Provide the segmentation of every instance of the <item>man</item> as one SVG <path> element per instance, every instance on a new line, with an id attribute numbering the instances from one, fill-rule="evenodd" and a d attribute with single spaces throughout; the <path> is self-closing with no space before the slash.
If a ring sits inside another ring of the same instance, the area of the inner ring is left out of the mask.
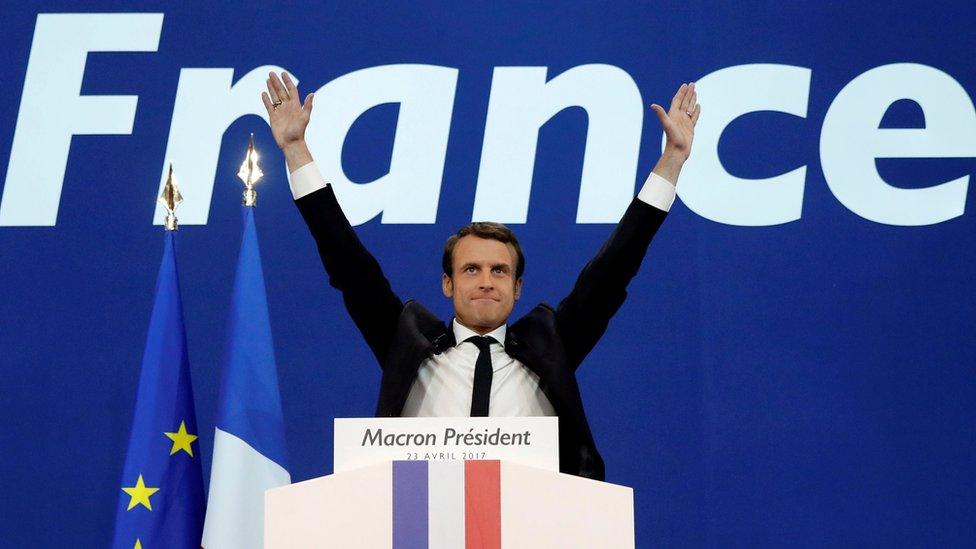
<path id="1" fill-rule="evenodd" d="M 525 260 L 514 234 L 499 223 L 474 223 L 461 229 L 444 247 L 442 293 L 453 301 L 455 316 L 449 327 L 416 301 L 402 302 L 392 290 L 378 263 L 363 246 L 341 211 L 331 187 L 320 176 L 303 138 L 315 98 L 309 93 L 303 105 L 291 77 L 271 73 L 262 99 L 268 111 L 274 138 L 287 159 L 294 199 L 315 240 L 331 285 L 341 291 L 348 311 L 383 369 L 376 416 L 482 416 L 557 415 L 559 419 L 560 471 L 603 481 L 605 465 L 595 446 L 582 405 L 574 372 L 601 336 L 626 297 L 626 286 L 636 273 L 651 240 L 673 202 L 678 175 L 691 150 L 694 126 L 700 115 L 694 84 L 682 84 L 666 112 L 660 105 L 651 105 L 666 133 L 666 148 L 648 179 L 603 247 L 582 271 L 571 293 L 554 309 L 542 303 L 512 325 L 506 323 L 516 300 L 520 297 Z"/>

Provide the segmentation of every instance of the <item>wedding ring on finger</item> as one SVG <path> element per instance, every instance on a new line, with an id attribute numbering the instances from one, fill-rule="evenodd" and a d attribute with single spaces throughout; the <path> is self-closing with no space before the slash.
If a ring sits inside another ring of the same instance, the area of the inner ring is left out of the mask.
<path id="1" fill-rule="evenodd" d="M 272 102 L 273 111 L 274 110 L 275 110 L 280 106 L 282 105 L 283 101 L 279 100 Z"/>
<path id="2" fill-rule="evenodd" d="M 689 118 L 693 118 L 693 116 L 692 112 L 688 111 L 685 111 L 685 113 Z"/>

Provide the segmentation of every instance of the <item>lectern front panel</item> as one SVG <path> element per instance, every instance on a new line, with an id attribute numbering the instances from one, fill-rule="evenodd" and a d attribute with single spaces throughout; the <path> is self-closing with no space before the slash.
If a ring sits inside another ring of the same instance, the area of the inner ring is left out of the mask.
<path id="1" fill-rule="evenodd" d="M 634 545 L 633 490 L 624 487 L 502 461 L 435 462 L 415 461 L 378 464 L 266 491 L 265 520 L 265 547 L 286 549 L 313 547 L 422 549 L 491 549 L 592 547 L 633 549 Z"/>

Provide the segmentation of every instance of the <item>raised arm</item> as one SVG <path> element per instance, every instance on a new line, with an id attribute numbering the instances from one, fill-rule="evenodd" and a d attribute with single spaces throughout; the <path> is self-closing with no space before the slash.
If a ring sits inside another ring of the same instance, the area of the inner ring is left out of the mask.
<path id="1" fill-rule="evenodd" d="M 278 145 L 284 153 L 292 179 L 292 189 L 296 203 L 316 242 L 321 259 L 329 278 L 330 285 L 341 291 L 347 310 L 380 363 L 384 363 L 403 304 L 392 290 L 377 261 L 362 244 L 340 208 L 332 188 L 320 176 L 305 141 L 305 131 L 310 119 L 314 97 L 312 93 L 308 94 L 303 104 L 300 100 L 297 87 L 286 72 L 281 77 L 271 72 L 267 81 L 268 91 L 262 94 L 262 99 L 268 112 L 272 133 Z"/>
<path id="2" fill-rule="evenodd" d="M 651 105 L 663 128 L 666 136 L 665 150 L 638 196 L 633 201 L 611 235 L 595 256 L 583 269 L 569 295 L 560 302 L 556 314 L 560 333 L 569 351 L 571 362 L 578 366 L 603 334 L 610 320 L 626 299 L 626 287 L 638 271 L 651 240 L 666 216 L 674 197 L 674 190 L 681 169 L 690 154 L 694 135 L 694 127 L 701 113 L 693 83 L 682 85 L 673 98 L 668 111 L 656 104 Z"/>

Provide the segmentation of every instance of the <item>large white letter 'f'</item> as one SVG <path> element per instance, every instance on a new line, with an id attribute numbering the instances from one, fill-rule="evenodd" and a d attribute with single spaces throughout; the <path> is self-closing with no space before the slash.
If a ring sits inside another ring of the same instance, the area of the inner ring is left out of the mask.
<path id="1" fill-rule="evenodd" d="M 39 14 L 37 20 L 3 194 L 0 204 L 0 226 L 55 226 L 72 135 L 109 134 L 132 134 L 137 96 L 82 96 L 80 92 L 88 51 L 157 51 L 164 14 Z"/>

